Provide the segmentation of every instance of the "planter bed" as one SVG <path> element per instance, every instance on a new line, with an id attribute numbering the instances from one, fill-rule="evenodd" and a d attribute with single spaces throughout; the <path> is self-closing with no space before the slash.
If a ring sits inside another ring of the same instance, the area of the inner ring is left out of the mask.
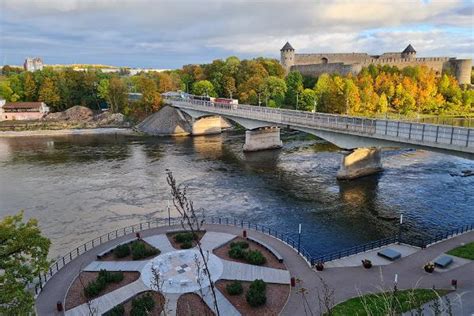
<path id="1" fill-rule="evenodd" d="M 208 316 L 215 315 L 214 313 L 201 298 L 201 297 L 196 294 L 192 293 L 187 293 L 180 296 L 178 300 L 177 307 L 177 316 L 186 316 L 193 315 Z"/>

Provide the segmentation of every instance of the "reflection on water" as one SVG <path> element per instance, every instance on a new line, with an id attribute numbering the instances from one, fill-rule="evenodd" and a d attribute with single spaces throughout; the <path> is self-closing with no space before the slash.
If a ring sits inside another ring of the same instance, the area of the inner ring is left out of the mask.
<path id="1" fill-rule="evenodd" d="M 165 207 L 169 194 L 165 176 L 165 169 L 171 169 L 179 181 L 188 185 L 190 195 L 197 207 L 204 208 L 209 215 L 233 216 L 267 225 L 291 234 L 296 233 L 299 222 L 303 224 L 302 244 L 315 254 L 332 251 L 389 235 L 397 231 L 397 219 L 400 213 L 406 214 L 408 230 L 418 233 L 429 234 L 474 221 L 474 177 L 454 177 L 450 175 L 474 168 L 473 161 L 421 151 L 385 151 L 383 159 L 385 170 L 381 175 L 341 183 L 334 178 L 343 154 L 336 147 L 303 134 L 294 133 L 285 135 L 283 148 L 279 150 L 250 153 L 241 152 L 244 136 L 238 132 L 207 137 L 145 138 L 118 136 L 85 136 L 13 138 L 0 139 L 0 217 L 24 209 L 27 216 L 38 217 L 42 229 L 53 241 L 52 256 L 63 253 L 95 236 L 114 229 L 156 217 L 166 217 Z"/>

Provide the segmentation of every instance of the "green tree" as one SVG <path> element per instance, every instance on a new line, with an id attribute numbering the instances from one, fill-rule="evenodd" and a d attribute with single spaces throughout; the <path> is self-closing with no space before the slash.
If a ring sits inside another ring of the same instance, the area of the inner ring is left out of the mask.
<path id="1" fill-rule="evenodd" d="M 109 80 L 107 79 L 101 79 L 99 82 L 97 89 L 99 97 L 104 100 L 107 100 L 109 96 Z"/>
<path id="2" fill-rule="evenodd" d="M 31 72 L 25 72 L 24 77 L 24 85 L 23 83 L 24 90 L 24 95 L 25 101 L 36 101 L 36 96 L 37 92 L 36 89 L 36 84 L 34 80 L 33 76 Z"/>
<path id="3" fill-rule="evenodd" d="M 298 98 L 298 103 L 299 103 L 300 97 L 303 90 L 303 78 L 300 72 L 296 71 L 291 71 L 287 76 L 285 80 L 287 88 L 286 98 L 285 99 L 285 103 L 292 106 L 292 108 L 300 108 L 300 104 L 298 104 L 296 104 Z"/>
<path id="4" fill-rule="evenodd" d="M 224 76 L 222 80 L 223 81 L 222 84 L 223 91 L 225 96 L 228 96 L 229 98 L 233 98 L 237 90 L 235 84 L 235 80 L 233 77 L 229 76 Z"/>
<path id="5" fill-rule="evenodd" d="M 29 219 L 25 224 L 23 221 L 23 212 L 18 213 L 20 214 L 5 217 L 0 223 L 0 315 L 27 315 L 33 312 L 34 299 L 32 293 L 27 289 L 27 285 L 32 282 L 41 273 L 47 271 L 49 264 L 47 257 L 50 245 L 50 241 L 46 237 L 42 236 L 36 219 Z"/>
<path id="6" fill-rule="evenodd" d="M 60 99 L 60 96 L 58 91 L 53 80 L 49 77 L 45 78 L 39 90 L 39 101 L 45 102 L 48 105 L 55 109 Z"/>
<path id="7" fill-rule="evenodd" d="M 376 112 L 382 114 L 383 114 L 387 113 L 388 109 L 388 101 L 386 96 L 385 93 L 382 93 L 379 98 L 377 105 L 377 108 Z"/>
<path id="8" fill-rule="evenodd" d="M 213 84 L 210 81 L 206 80 L 202 80 L 195 82 L 192 87 L 193 94 L 202 96 L 206 96 L 217 97 Z"/>
<path id="9" fill-rule="evenodd" d="M 330 104 L 329 105 L 330 95 L 330 86 L 332 82 L 332 81 L 331 77 L 327 74 L 321 74 L 323 75 L 319 76 L 318 80 L 315 86 L 316 99 L 317 103 L 317 108 L 319 112 L 329 112 L 329 108 Z"/>
<path id="10" fill-rule="evenodd" d="M 108 96 L 107 101 L 111 111 L 117 113 L 121 111 L 127 103 L 127 88 L 124 83 L 120 78 L 116 77 L 112 77 L 110 80 L 108 90 Z"/>
<path id="11" fill-rule="evenodd" d="M 14 93 L 10 86 L 10 85 L 9 81 L 5 80 L 4 80 L 0 82 L 0 97 L 4 99 L 9 102 L 14 102 L 18 100 L 19 98 L 19 96 Z"/>
<path id="12" fill-rule="evenodd" d="M 305 111 L 311 111 L 315 110 L 316 106 L 316 94 L 314 90 L 310 89 L 304 89 L 301 94 L 301 100 L 299 103 L 299 107 L 298 109 Z"/>
<path id="13" fill-rule="evenodd" d="M 284 100 L 285 95 L 287 91 L 286 82 L 282 79 L 274 76 L 270 76 L 265 79 L 263 85 L 264 87 L 264 91 L 266 99 L 266 105 L 273 107 L 281 107 Z"/>

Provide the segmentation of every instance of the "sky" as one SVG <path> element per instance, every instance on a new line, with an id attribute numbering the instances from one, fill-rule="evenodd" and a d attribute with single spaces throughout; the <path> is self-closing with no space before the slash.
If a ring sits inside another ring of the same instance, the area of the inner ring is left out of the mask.
<path id="1" fill-rule="evenodd" d="M 0 0 L 0 64 L 21 64 L 26 57 L 42 57 L 46 64 L 60 64 L 83 63 L 168 69 L 178 68 L 185 64 L 204 63 L 234 55 L 240 58 L 268 57 L 279 58 L 280 49 L 288 40 L 298 53 L 351 52 L 366 52 L 372 54 L 401 51 L 411 42 L 419 56 L 448 56 L 462 58 L 474 58 L 474 0 L 248 0 Z"/>

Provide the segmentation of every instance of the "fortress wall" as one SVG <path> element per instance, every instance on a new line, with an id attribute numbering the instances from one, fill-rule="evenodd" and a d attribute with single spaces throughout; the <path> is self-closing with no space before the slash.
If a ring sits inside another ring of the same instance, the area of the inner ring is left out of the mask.
<path id="1" fill-rule="evenodd" d="M 295 54 L 294 63 L 296 65 L 298 65 L 323 64 L 322 59 L 327 57 L 328 63 L 343 63 L 348 64 L 359 63 L 371 58 L 368 54 L 364 53 L 332 53 L 328 54 Z"/>
<path id="2" fill-rule="evenodd" d="M 384 65 L 397 66 L 398 68 L 402 68 L 410 66 L 427 66 L 435 71 L 440 73 L 445 70 L 450 59 L 447 57 L 429 57 L 425 58 L 386 58 L 370 59 L 366 61 L 361 64 L 362 67 L 366 67 L 372 64 L 377 65 Z"/>
<path id="3" fill-rule="evenodd" d="M 291 67 L 291 71 L 299 71 L 302 75 L 307 76 L 313 76 L 317 77 L 324 73 L 337 73 L 341 75 L 346 75 L 350 73 L 355 73 L 353 74 L 359 73 L 361 69 L 360 65 L 345 65 L 342 63 L 331 63 L 329 64 L 322 64 L 300 65 L 295 65 Z"/>
<path id="4" fill-rule="evenodd" d="M 472 60 L 470 59 L 454 59 L 449 61 L 449 65 L 457 79 L 460 84 L 471 84 L 471 80 Z"/>
<path id="5" fill-rule="evenodd" d="M 388 53 L 383 53 L 383 54 L 378 57 L 384 59 L 389 58 L 401 58 L 401 53 L 399 52 L 386 52 Z"/>

